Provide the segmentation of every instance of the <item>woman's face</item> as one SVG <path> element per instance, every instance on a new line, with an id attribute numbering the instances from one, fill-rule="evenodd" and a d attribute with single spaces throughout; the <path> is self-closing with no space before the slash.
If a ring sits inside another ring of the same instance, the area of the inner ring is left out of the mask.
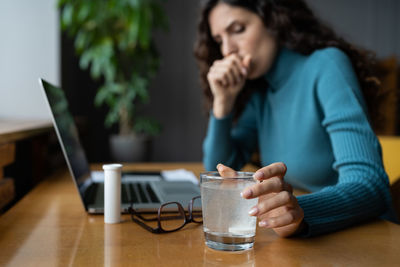
<path id="1" fill-rule="evenodd" d="M 267 72 L 270 68 L 275 58 L 277 47 L 277 43 L 274 37 L 268 32 L 261 19 L 258 15 L 243 8 L 233 6 L 223 3 L 218 3 L 211 11 L 208 19 L 212 35 L 214 39 L 220 46 L 221 53 L 225 57 L 233 53 L 239 55 L 242 59 L 247 55 L 251 56 L 251 61 L 247 78 L 252 79 L 258 78 Z"/>

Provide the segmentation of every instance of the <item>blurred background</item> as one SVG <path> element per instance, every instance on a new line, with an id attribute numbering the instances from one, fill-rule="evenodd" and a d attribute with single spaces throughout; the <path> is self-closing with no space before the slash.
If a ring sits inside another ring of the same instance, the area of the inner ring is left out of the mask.
<path id="1" fill-rule="evenodd" d="M 82 70 L 79 66 L 79 56 L 75 53 L 74 39 L 61 29 L 60 14 L 56 0 L 31 1 L 26 0 L 0 1 L 0 119 L 20 118 L 27 119 L 50 119 L 36 79 L 42 77 L 64 89 L 69 102 L 70 108 L 78 126 L 82 142 L 90 162 L 107 162 L 112 160 L 109 144 L 109 136 L 118 132 L 117 124 L 108 129 L 103 125 L 108 111 L 107 106 L 95 107 L 94 100 L 97 90 L 101 85 L 102 79 L 93 79 L 88 70 Z M 207 118 L 202 106 L 202 96 L 193 49 L 196 36 L 196 25 L 198 18 L 198 1 L 176 0 L 162 1 L 162 6 L 168 22 L 168 30 L 155 30 L 154 35 L 154 43 L 159 53 L 159 68 L 154 77 L 150 79 L 148 89 L 149 95 L 147 104 L 141 106 L 140 112 L 157 120 L 162 126 L 161 130 L 152 140 L 149 154 L 145 160 L 161 162 L 166 161 L 202 161 L 202 142 L 207 128 Z M 386 114 L 390 117 L 381 133 L 392 134 L 399 134 L 398 120 L 399 112 L 396 97 L 399 90 L 399 74 L 398 63 L 400 59 L 400 15 L 400 0 L 306 0 L 316 14 L 345 38 L 357 45 L 374 51 L 380 61 L 388 70 L 387 79 L 383 83 L 392 91 L 388 94 Z"/>

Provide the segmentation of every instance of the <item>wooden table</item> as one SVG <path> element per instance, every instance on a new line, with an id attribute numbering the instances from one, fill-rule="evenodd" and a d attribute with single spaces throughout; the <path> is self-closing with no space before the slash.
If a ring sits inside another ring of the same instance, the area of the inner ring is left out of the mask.
<path id="1" fill-rule="evenodd" d="M 124 215 L 122 224 L 105 225 L 101 215 L 89 215 L 85 213 L 71 179 L 65 169 L 40 184 L 9 211 L 0 218 L 0 266 L 150 266 L 400 266 L 400 226 L 382 220 L 378 220 L 335 233 L 309 239 L 291 238 L 286 239 L 277 237 L 272 230 L 258 229 L 254 249 L 246 252 L 237 253 L 213 251 L 204 245 L 202 227 L 191 223 L 178 232 L 161 235 L 151 234 L 129 220 L 129 216 Z M 200 163 L 167 164 L 161 163 L 131 165 L 125 170 L 154 170 L 183 168 L 194 171 L 196 175 L 203 171 Z"/>

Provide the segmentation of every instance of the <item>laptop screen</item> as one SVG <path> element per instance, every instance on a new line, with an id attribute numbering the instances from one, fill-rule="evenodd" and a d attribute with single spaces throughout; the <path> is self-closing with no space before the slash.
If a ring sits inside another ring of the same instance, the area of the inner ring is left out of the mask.
<path id="1" fill-rule="evenodd" d="M 86 180 L 90 178 L 90 170 L 85 153 L 80 143 L 77 130 L 73 118 L 68 109 L 68 102 L 62 89 L 50 84 L 42 79 L 39 80 L 43 88 L 53 118 L 53 122 L 60 144 L 70 171 L 82 195 L 83 188 Z"/>

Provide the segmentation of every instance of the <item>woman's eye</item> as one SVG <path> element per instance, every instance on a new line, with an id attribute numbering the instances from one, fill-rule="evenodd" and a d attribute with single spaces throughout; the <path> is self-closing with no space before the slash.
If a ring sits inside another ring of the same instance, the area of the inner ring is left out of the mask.
<path id="1" fill-rule="evenodd" d="M 244 31 L 245 29 L 245 27 L 241 25 L 236 25 L 233 30 L 234 30 L 235 33 L 240 33 Z"/>

